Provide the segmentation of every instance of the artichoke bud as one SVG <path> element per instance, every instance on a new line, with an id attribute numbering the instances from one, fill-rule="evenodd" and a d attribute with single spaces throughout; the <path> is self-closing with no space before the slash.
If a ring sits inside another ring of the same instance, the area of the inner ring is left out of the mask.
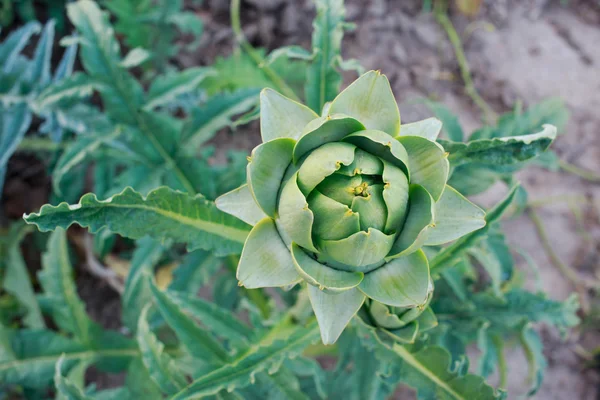
<path id="1" fill-rule="evenodd" d="M 433 118 L 401 126 L 399 111 L 387 78 L 378 72 L 370 71 L 342 91 L 320 114 L 269 89 L 261 93 L 261 134 L 263 142 L 252 151 L 247 169 L 247 184 L 217 199 L 217 207 L 254 226 L 244 245 L 237 273 L 238 280 L 248 289 L 262 287 L 288 287 L 302 281 L 308 282 L 308 294 L 320 326 L 323 343 L 333 343 L 368 298 L 367 306 L 374 304 L 391 307 L 398 320 L 404 322 L 431 297 L 429 265 L 421 246 L 447 243 L 484 226 L 484 212 L 446 184 L 449 171 L 448 156 L 435 140 L 441 129 L 441 122 Z M 405 310 L 400 318 L 395 314 L 399 310 Z"/>

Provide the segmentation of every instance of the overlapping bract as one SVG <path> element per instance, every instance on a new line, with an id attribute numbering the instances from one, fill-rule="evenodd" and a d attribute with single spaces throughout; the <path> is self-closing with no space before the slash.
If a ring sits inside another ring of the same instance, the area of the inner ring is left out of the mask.
<path id="1" fill-rule="evenodd" d="M 484 212 L 447 185 L 449 166 L 445 151 L 435 140 L 441 127 L 439 121 L 431 119 L 401 126 L 399 111 L 387 78 L 378 72 L 372 71 L 363 75 L 324 107 L 322 115 L 271 90 L 264 90 L 261 95 L 261 134 L 264 142 L 253 150 L 247 168 L 247 184 L 217 199 L 217 207 L 254 226 L 245 243 L 236 277 L 248 288 L 290 286 L 304 280 L 308 283 L 309 296 L 320 326 L 323 343 L 333 343 L 367 298 L 394 307 L 407 308 L 424 307 L 431 292 L 428 261 L 420 247 L 445 243 L 484 226 Z"/>

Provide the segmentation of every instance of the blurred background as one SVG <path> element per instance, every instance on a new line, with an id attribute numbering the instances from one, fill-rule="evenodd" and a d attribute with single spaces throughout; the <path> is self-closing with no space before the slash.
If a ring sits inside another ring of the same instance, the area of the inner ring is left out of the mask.
<path id="1" fill-rule="evenodd" d="M 600 3 L 595 0 L 453 0 L 447 12 L 437 14 L 430 0 L 345 0 L 346 20 L 354 25 L 344 36 L 341 52 L 345 60 L 354 59 L 367 70 L 378 69 L 388 76 L 400 107 L 403 124 L 436 115 L 467 135 L 485 125 L 495 125 L 502 114 L 538 107 L 536 112 L 559 121 L 559 137 L 552 146 L 557 157 L 540 166 L 527 168 L 515 175 L 529 193 L 519 214 L 505 222 L 505 231 L 517 261 L 519 273 L 528 290 L 545 290 L 552 299 L 564 300 L 575 290 L 581 303 L 582 328 L 563 340 L 555 330 L 540 328 L 548 367 L 543 385 L 535 399 L 599 399 L 598 359 L 600 306 L 596 283 L 600 278 L 600 27 Z M 146 46 L 155 52 L 153 58 L 132 70 L 146 86 L 157 72 L 222 63 L 240 86 L 254 84 L 255 76 L 247 73 L 243 62 L 225 62 L 238 48 L 231 26 L 230 3 L 226 0 L 182 1 L 174 19 L 156 13 L 159 6 L 147 1 L 107 0 L 97 2 L 109 12 L 123 50 Z M 53 146 L 52 141 L 28 141 L 42 125 L 34 119 L 22 144 L 7 161 L 0 214 L 3 227 L 52 200 L 52 182 L 47 170 L 57 161 L 45 153 L 43 146 Z M 315 8 L 310 0 L 245 0 L 241 2 L 241 26 L 250 45 L 271 51 L 291 44 L 309 49 Z M 63 50 L 58 42 L 73 31 L 65 12 L 64 0 L 5 0 L 0 3 L 1 40 L 30 21 L 56 19 L 56 37 L 53 42 L 52 71 L 59 67 Z M 77 289 L 93 319 L 106 327 L 119 328 L 121 311 L 118 291 L 84 267 L 76 271 Z M 232 162 L 229 150 L 236 149 L 242 164 L 247 153 L 261 141 L 256 120 L 248 125 L 225 127 L 210 142 L 209 163 L 221 165 Z M 520 348 L 507 352 L 509 391 L 526 392 L 527 361 Z M 34 236 L 21 245 L 28 267 L 34 271 L 40 262 Z M 505 182 L 497 182 L 476 200 L 487 206 L 494 205 L 505 189 Z M 79 176 L 80 192 L 92 191 L 94 174 L 84 169 Z M 156 26 L 144 30 L 139 18 L 143 14 Z M 101 374 L 95 378 L 99 386 L 114 384 Z M 345 71 L 345 84 L 356 78 L 356 71 Z M 233 83 L 214 80 L 215 91 Z M 297 71 L 287 70 L 286 79 L 293 84 Z M 23 51 L 33 54 L 35 40 Z M 410 389 L 397 398 L 413 398 Z M 474 175 L 474 184 L 486 178 Z M 73 69 L 82 69 L 77 60 Z"/>

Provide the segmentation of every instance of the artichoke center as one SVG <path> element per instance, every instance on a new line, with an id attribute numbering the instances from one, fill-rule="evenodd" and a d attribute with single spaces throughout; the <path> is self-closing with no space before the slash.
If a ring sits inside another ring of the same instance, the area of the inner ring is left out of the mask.
<path id="1" fill-rule="evenodd" d="M 369 187 L 368 183 L 366 182 L 361 183 L 363 184 L 354 187 L 353 192 L 355 196 L 357 196 L 368 197 L 369 195 L 368 191 Z"/>

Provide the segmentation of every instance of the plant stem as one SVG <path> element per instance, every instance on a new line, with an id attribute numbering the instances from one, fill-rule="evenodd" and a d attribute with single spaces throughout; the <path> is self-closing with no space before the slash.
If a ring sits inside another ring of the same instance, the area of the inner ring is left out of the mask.
<path id="1" fill-rule="evenodd" d="M 465 55 L 461 39 L 448 16 L 446 12 L 446 2 L 443 0 L 435 2 L 434 14 L 437 21 L 445 31 L 453 47 L 455 55 L 465 86 L 466 93 L 481 110 L 485 114 L 486 123 L 491 125 L 495 123 L 497 115 L 487 103 L 479 94 L 476 89 L 471 76 L 471 70 Z"/>
<path id="2" fill-rule="evenodd" d="M 507 385 L 507 365 L 505 356 L 504 351 L 504 343 L 502 338 L 498 335 L 494 335 L 493 339 L 492 339 L 494 343 L 498 350 L 498 360 L 499 382 L 499 387 L 505 389 Z"/>
<path id="3" fill-rule="evenodd" d="M 248 55 L 273 83 L 280 93 L 296 101 L 300 100 L 295 93 L 277 73 L 270 66 L 266 64 L 264 58 L 257 53 L 257 52 L 247 40 L 241 28 L 240 8 L 240 0 L 232 0 L 230 10 L 231 20 L 231 24 L 236 40 L 240 46 Z"/>
<path id="4" fill-rule="evenodd" d="M 563 160 L 559 160 L 559 165 L 561 169 L 567 172 L 577 176 L 585 180 L 592 182 L 600 182 L 600 174 L 578 167 Z"/>
<path id="5" fill-rule="evenodd" d="M 560 272 L 576 286 L 581 286 L 589 288 L 595 288 L 600 286 L 599 282 L 585 280 L 579 277 L 577 273 L 562 261 L 555 251 L 549 239 L 543 223 L 536 210 L 532 207 L 528 207 L 527 212 L 532 222 L 533 222 L 543 247 L 552 262 L 560 271 Z"/>

